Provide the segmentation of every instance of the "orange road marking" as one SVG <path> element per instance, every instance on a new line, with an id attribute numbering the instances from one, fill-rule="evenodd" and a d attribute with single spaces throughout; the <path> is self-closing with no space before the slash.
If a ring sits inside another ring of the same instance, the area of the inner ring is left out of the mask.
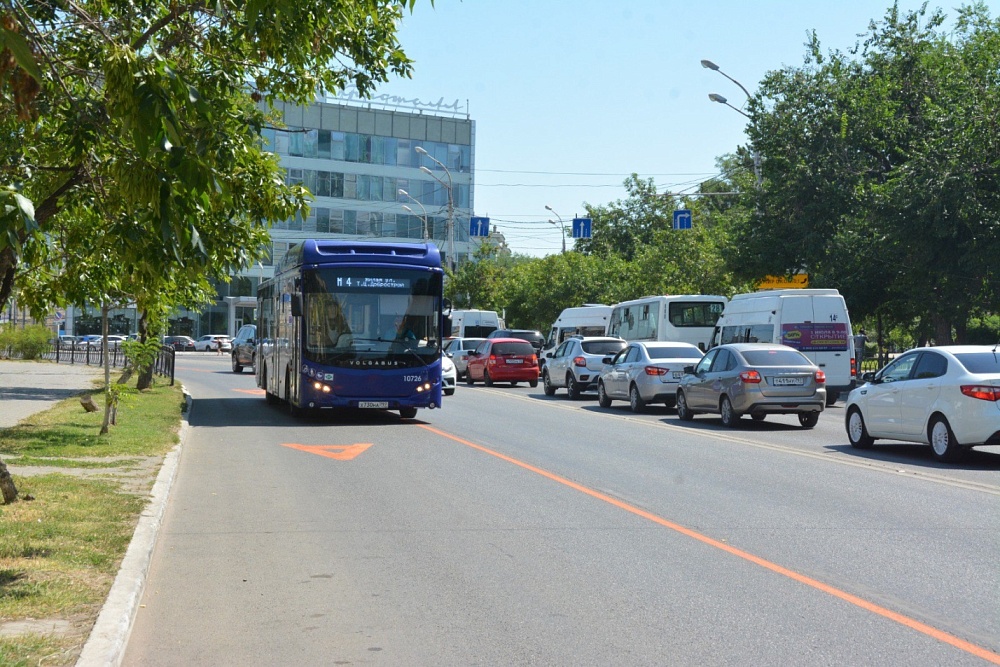
<path id="1" fill-rule="evenodd" d="M 257 388 L 259 389 L 233 389 L 233 391 L 244 393 L 252 395 L 265 395 L 265 390 Z"/>
<path id="2" fill-rule="evenodd" d="M 1000 666 L 1000 654 L 962 639 L 914 619 L 859 597 L 707 536 L 607 495 L 581 485 L 542 469 L 421 423 L 419 426 L 442 437 L 449 439 L 520 467 L 674 531 L 753 563 L 773 572 L 828 594 L 966 652 Z"/>
<path id="3" fill-rule="evenodd" d="M 359 443 L 352 445 L 319 445 L 313 446 L 291 443 L 282 443 L 282 446 L 317 455 L 342 461 L 348 461 L 353 459 L 372 446 L 372 443 Z"/>

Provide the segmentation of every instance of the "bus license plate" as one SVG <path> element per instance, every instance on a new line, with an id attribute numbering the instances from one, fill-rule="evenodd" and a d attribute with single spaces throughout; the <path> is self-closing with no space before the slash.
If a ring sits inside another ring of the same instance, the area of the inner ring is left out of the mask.
<path id="1" fill-rule="evenodd" d="M 381 409 L 388 409 L 389 405 L 388 401 L 358 401 L 358 408 Z"/>
<path id="2" fill-rule="evenodd" d="M 800 386 L 804 384 L 803 378 L 792 378 L 775 377 L 773 380 L 773 386 Z"/>

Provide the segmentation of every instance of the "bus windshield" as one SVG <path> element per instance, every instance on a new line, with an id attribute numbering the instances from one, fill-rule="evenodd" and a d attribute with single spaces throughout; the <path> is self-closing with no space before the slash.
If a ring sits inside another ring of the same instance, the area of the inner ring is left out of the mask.
<path id="1" fill-rule="evenodd" d="M 303 294 L 304 358 L 318 364 L 348 367 L 405 367 L 431 364 L 440 355 L 441 339 L 439 330 L 440 306 L 441 276 L 427 271 L 385 267 L 363 267 L 351 266 L 303 270 Z"/>

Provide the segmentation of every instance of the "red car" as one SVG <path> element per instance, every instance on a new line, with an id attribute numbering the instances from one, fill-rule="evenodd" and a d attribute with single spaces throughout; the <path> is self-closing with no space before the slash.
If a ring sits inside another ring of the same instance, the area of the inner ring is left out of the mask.
<path id="1" fill-rule="evenodd" d="M 469 352 L 467 358 L 466 383 L 472 385 L 476 381 L 482 381 L 489 387 L 495 382 L 510 382 L 513 387 L 520 381 L 527 381 L 531 387 L 537 387 L 539 375 L 538 357 L 533 346 L 525 340 L 512 338 L 495 338 L 482 341 L 474 350 Z"/>

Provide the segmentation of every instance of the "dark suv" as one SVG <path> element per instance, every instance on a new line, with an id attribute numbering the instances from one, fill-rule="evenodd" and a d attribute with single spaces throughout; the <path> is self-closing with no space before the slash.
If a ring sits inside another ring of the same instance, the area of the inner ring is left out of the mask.
<path id="1" fill-rule="evenodd" d="M 235 337 L 231 342 L 232 370 L 235 373 L 242 373 L 244 366 L 255 368 L 257 343 L 256 336 L 256 326 L 252 324 L 242 325 Z"/>
<path id="2" fill-rule="evenodd" d="M 487 339 L 502 338 L 515 338 L 527 341 L 532 345 L 538 355 L 539 354 L 545 341 L 543 334 L 539 331 L 535 330 L 515 329 L 499 329 L 488 334 Z"/>

